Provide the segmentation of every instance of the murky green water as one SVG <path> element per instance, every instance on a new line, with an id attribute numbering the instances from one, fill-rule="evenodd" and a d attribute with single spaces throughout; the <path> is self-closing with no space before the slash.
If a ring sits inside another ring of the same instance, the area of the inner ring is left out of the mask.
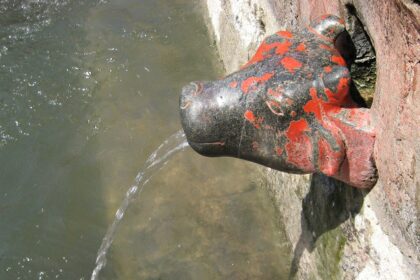
<path id="1" fill-rule="evenodd" d="M 178 97 L 181 86 L 195 79 L 213 79 L 222 75 L 214 49 L 210 42 L 196 0 L 111 0 L 107 1 L 57 0 L 0 1 L 0 279 L 89 279 L 100 243 L 128 187 L 149 154 L 166 138 L 179 129 Z M 232 159 L 205 159 L 189 150 L 178 155 L 162 169 L 130 207 L 124 218 L 108 256 L 108 263 L 100 275 L 101 279 L 285 279 L 290 257 L 285 236 L 277 221 L 273 204 L 263 189 L 254 181 L 254 165 Z"/>

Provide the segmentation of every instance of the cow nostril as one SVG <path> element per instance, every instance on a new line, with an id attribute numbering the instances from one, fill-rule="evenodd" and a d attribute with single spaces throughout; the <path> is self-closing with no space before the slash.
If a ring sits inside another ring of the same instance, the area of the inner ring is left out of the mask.
<path id="1" fill-rule="evenodd" d="M 184 110 L 191 106 L 194 98 L 203 92 L 203 83 L 199 82 L 192 82 L 187 85 L 183 87 L 180 100 L 180 110 Z"/>
<path id="2" fill-rule="evenodd" d="M 187 101 L 182 102 L 180 106 L 180 109 L 184 110 L 188 108 L 190 105 L 191 107 L 192 101 L 187 100 Z"/>
<path id="3" fill-rule="evenodd" d="M 203 91 L 203 84 L 200 82 L 195 82 L 191 84 L 195 87 L 194 91 L 193 96 L 196 96 L 202 93 Z"/>
<path id="4" fill-rule="evenodd" d="M 191 82 L 191 83 L 185 86 L 182 90 L 182 94 L 184 97 L 189 96 L 196 96 L 202 93 L 203 89 L 203 84 L 200 82 Z"/>

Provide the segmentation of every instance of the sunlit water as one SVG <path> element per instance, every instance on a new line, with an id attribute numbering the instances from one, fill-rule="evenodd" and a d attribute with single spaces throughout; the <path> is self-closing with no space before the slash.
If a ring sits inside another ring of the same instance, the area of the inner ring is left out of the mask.
<path id="1" fill-rule="evenodd" d="M 98 250 L 115 220 L 115 214 L 126 197 L 127 190 L 154 150 L 175 131 L 180 129 L 178 99 L 181 86 L 192 80 L 218 78 L 222 72 L 202 19 L 197 0 L 112 0 L 107 1 L 69 0 L 0 0 L 0 275 L 0 279 L 89 279 L 95 268 Z M 130 204 L 112 235 L 113 242 L 106 246 L 106 263 L 99 275 L 99 279 L 283 279 L 290 261 L 289 246 L 270 198 L 256 180 L 255 165 L 232 159 L 204 158 L 187 149 L 184 153 L 173 154 L 172 159 L 150 179 L 141 196 L 133 195 Z"/>

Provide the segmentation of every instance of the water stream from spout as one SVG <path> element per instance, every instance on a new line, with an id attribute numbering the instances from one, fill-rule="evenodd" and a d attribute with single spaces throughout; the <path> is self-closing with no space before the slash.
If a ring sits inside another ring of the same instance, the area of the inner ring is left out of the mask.
<path id="1" fill-rule="evenodd" d="M 124 215 L 130 204 L 137 194 L 141 193 L 143 189 L 156 172 L 158 172 L 168 161 L 171 157 L 188 146 L 184 132 L 181 130 L 171 136 L 160 145 L 148 158 L 142 170 L 136 176 L 133 184 L 129 188 L 120 206 L 116 212 L 115 217 L 112 223 L 108 228 L 97 254 L 96 265 L 91 276 L 91 280 L 97 279 L 100 272 L 105 266 L 107 253 L 112 243 L 119 225 L 124 216 Z"/>

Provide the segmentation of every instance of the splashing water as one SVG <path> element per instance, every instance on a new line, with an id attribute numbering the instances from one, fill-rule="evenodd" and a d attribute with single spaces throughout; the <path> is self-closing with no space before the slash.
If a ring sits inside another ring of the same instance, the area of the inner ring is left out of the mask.
<path id="1" fill-rule="evenodd" d="M 91 280 L 98 279 L 99 272 L 106 266 L 106 255 L 113 241 L 117 229 L 130 203 L 134 198 L 137 193 L 141 193 L 144 187 L 158 170 L 159 171 L 168 161 L 176 153 L 185 149 L 188 145 L 184 132 L 181 130 L 171 136 L 160 145 L 149 157 L 145 163 L 144 167 L 137 175 L 132 186 L 127 191 L 124 199 L 116 212 L 114 220 L 107 230 L 97 254 L 96 265 L 91 276 Z"/>

